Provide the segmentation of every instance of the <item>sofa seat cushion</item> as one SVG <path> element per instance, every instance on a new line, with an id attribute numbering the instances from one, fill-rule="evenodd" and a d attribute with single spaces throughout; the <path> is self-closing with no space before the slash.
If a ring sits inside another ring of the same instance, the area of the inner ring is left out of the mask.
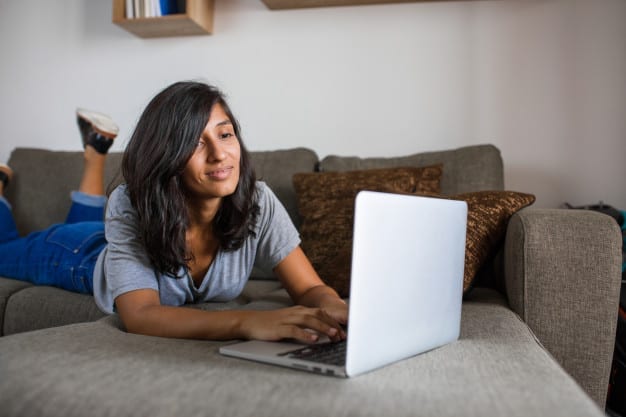
<path id="1" fill-rule="evenodd" d="M 83 294 L 75 293 L 52 287 L 28 285 L 12 295 L 6 304 L 4 312 L 3 334 L 7 335 L 51 327 L 96 320 L 106 315 L 99 310 L 94 301 L 92 296 Z M 11 281 L 21 283 L 21 281 L 12 280 L 0 278 L 0 281 Z"/>
<path id="2" fill-rule="evenodd" d="M 5 313 L 7 304 L 10 298 L 16 293 L 28 287 L 32 286 L 31 284 L 26 282 L 16 280 L 1 278 L 0 276 L 0 336 L 4 335 L 3 331 L 5 318 Z"/>
<path id="3" fill-rule="evenodd" d="M 221 342 L 168 339 L 128 334 L 120 330 L 116 315 L 94 322 L 47 329 L 0 338 L 0 366 L 3 376 L 0 380 L 0 400 L 4 416 L 109 416 L 148 415 L 152 416 L 245 415 L 281 417 L 301 415 L 314 416 L 349 415 L 438 416 L 476 415 L 485 416 L 527 416 L 532 415 L 603 416 L 602 411 L 558 365 L 536 340 L 528 328 L 506 305 L 497 293 L 481 291 L 472 294 L 473 300 L 463 304 L 461 337 L 459 341 L 352 379 L 338 379 L 222 356 L 217 352 Z"/>

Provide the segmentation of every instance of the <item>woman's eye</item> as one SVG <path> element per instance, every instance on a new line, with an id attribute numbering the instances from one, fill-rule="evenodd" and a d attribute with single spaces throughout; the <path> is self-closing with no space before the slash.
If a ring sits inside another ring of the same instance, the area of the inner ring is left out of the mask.
<path id="1" fill-rule="evenodd" d="M 223 139 L 227 139 L 234 136 L 232 133 L 228 132 L 226 133 L 222 133 L 220 137 Z"/>

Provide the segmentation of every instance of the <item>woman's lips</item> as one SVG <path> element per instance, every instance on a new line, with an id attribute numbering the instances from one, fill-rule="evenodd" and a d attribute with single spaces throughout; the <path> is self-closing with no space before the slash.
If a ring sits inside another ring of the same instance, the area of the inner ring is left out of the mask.
<path id="1" fill-rule="evenodd" d="M 228 178 L 232 172 L 233 171 L 233 167 L 224 167 L 226 168 L 222 168 L 211 171 L 206 174 L 209 178 L 217 180 L 223 180 Z"/>

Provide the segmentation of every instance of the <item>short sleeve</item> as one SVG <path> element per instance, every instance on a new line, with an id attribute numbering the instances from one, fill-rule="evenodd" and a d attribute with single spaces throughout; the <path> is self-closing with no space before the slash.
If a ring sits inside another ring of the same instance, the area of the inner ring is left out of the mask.
<path id="1" fill-rule="evenodd" d="M 99 305 L 103 310 L 112 312 L 112 304 L 116 297 L 127 292 L 140 289 L 150 289 L 159 290 L 158 280 L 141 240 L 138 229 L 137 214 L 130 202 L 125 186 L 123 185 L 115 189 L 109 199 L 105 219 L 105 234 L 107 242 L 107 246 L 102 255 L 101 268 L 94 276 L 94 294 Z M 99 279 L 95 279 L 99 272 Z"/>
<path id="2" fill-rule="evenodd" d="M 272 191 L 264 182 L 257 182 L 257 188 L 258 202 L 260 210 L 259 218 L 257 224 L 257 233 L 258 243 L 255 264 L 255 266 L 267 272 L 271 271 L 297 247 L 300 243 L 300 239 L 299 234 L 288 214 L 285 208 Z"/>

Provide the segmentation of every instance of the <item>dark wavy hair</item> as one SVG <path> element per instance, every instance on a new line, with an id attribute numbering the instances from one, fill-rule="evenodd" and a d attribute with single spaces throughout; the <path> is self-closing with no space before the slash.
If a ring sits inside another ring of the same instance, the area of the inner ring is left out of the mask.
<path id="1" fill-rule="evenodd" d="M 241 148 L 239 183 L 234 193 L 224 198 L 214 220 L 214 231 L 223 250 L 235 250 L 241 247 L 247 237 L 255 234 L 254 230 L 259 212 L 255 188 L 256 176 L 251 164 L 249 154 L 241 140 L 240 127 L 225 100 L 224 94 L 215 87 L 199 82 L 188 81 L 175 83 L 163 90 L 152 99 L 143 112 L 123 155 L 122 172 L 133 208 L 137 211 L 141 238 L 152 264 L 160 272 L 179 278 L 180 267 L 187 268 L 187 263 L 192 257 L 186 246 L 186 232 L 189 222 L 186 195 L 181 176 L 198 143 L 214 105 L 220 104 L 232 123 Z"/>

